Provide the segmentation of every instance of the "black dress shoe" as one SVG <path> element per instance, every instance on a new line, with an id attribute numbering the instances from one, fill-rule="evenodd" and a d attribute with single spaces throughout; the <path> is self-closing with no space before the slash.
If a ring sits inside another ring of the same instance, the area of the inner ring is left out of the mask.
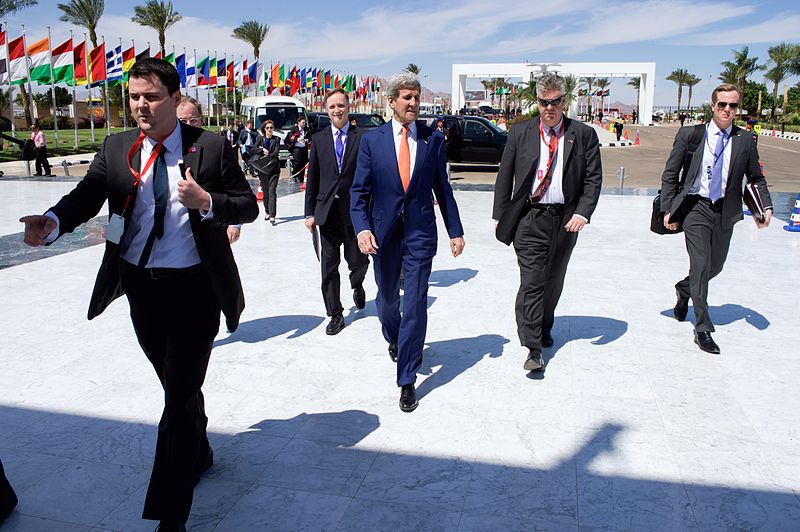
<path id="1" fill-rule="evenodd" d="M 673 310 L 674 316 L 676 320 L 681 322 L 685 320 L 688 312 L 688 298 L 682 298 L 680 291 L 679 292 L 676 287 L 677 301 L 675 306 Z"/>
<path id="2" fill-rule="evenodd" d="M 389 355 L 392 362 L 396 363 L 397 361 L 397 357 L 398 347 L 396 343 L 390 343 L 388 349 Z"/>
<path id="3" fill-rule="evenodd" d="M 524 369 L 528 371 L 541 371 L 544 367 L 544 362 L 540 350 L 534 349 L 530 349 L 527 359 L 524 364 Z"/>
<path id="4" fill-rule="evenodd" d="M 162 520 L 156 528 L 154 532 L 186 532 L 187 530 L 185 524 L 178 521 L 170 520 Z"/>
<path id="5" fill-rule="evenodd" d="M 705 332 L 695 331 L 694 342 L 699 346 L 701 350 L 713 354 L 720 354 L 721 352 L 719 347 L 714 341 L 711 336 L 711 332 Z"/>
<path id="6" fill-rule="evenodd" d="M 541 343 L 542 347 L 547 348 L 553 346 L 554 342 L 553 338 L 550 332 L 551 331 L 543 331 L 542 334 Z"/>
<path id="7" fill-rule="evenodd" d="M 357 309 L 364 309 L 366 301 L 366 295 L 363 286 L 360 285 L 353 289 L 353 298 L 355 305 Z"/>
<path id="8" fill-rule="evenodd" d="M 400 409 L 404 412 L 412 412 L 417 408 L 418 404 L 414 384 L 408 384 L 401 387 L 401 393 L 399 403 Z"/>
<path id="9" fill-rule="evenodd" d="M 326 335 L 335 335 L 339 333 L 345 326 L 344 318 L 341 314 L 337 314 L 332 316 L 330 321 L 326 328 Z"/>

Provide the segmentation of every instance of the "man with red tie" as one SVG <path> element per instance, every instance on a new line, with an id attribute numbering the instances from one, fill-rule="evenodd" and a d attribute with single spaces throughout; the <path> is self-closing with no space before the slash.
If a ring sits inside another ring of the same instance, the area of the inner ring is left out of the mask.
<path id="1" fill-rule="evenodd" d="M 522 346 L 529 348 L 524 367 L 526 371 L 541 371 L 545 368 L 541 349 L 554 345 L 551 331 L 554 321 L 554 312 L 562 291 L 567 266 L 579 232 L 589 221 L 600 195 L 602 172 L 598 138 L 593 128 L 563 116 L 565 88 L 563 79 L 556 74 L 547 74 L 536 82 L 539 117 L 520 122 L 511 128 L 496 180 L 493 215 L 497 239 L 509 245 L 513 242 L 520 269 L 520 286 L 516 300 L 515 311 L 518 333 Z"/>
<path id="2" fill-rule="evenodd" d="M 421 365 L 427 325 L 427 292 L 433 257 L 437 248 L 437 234 L 433 203 L 435 194 L 450 240 L 450 248 L 454 257 L 460 255 L 464 247 L 463 230 L 454 196 L 447 178 L 444 135 L 417 121 L 421 87 L 416 74 L 400 73 L 390 79 L 387 89 L 388 102 L 394 116 L 387 124 L 364 133 L 360 144 L 355 176 L 351 190 L 351 217 L 361 253 L 373 255 L 377 289 L 376 304 L 384 338 L 389 344 L 389 356 L 397 365 L 397 384 L 401 389 L 400 410 L 411 413 L 418 405 L 415 389 L 416 373 Z M 401 269 L 404 275 L 404 292 L 402 314 L 399 295 Z"/>

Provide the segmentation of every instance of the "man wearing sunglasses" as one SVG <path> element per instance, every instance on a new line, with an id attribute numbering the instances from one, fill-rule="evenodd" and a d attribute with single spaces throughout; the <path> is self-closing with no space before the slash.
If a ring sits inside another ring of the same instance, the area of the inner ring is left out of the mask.
<path id="1" fill-rule="evenodd" d="M 494 200 L 493 217 L 496 221 L 496 237 L 507 245 L 513 242 L 520 269 L 520 284 L 515 307 L 516 323 L 521 344 L 529 350 L 524 366 L 526 371 L 543 371 L 544 365 L 541 350 L 554 344 L 551 332 L 554 321 L 554 312 L 562 291 L 567 266 L 579 232 L 589 221 L 599 199 L 602 177 L 602 169 L 598 138 L 593 128 L 565 117 L 563 111 L 565 87 L 563 78 L 549 73 L 536 82 L 539 117 L 520 122 L 511 128 L 496 180 Z"/>
<path id="2" fill-rule="evenodd" d="M 682 227 L 690 261 L 689 274 L 675 285 L 678 300 L 672 312 L 678 321 L 685 321 L 688 311 L 688 300 L 692 299 L 696 321 L 694 341 L 705 353 L 720 354 L 720 349 L 710 335 L 715 329 L 709 315 L 707 298 L 709 281 L 722 271 L 728 252 L 734 224 L 742 218 L 743 177 L 757 186 L 767 210 L 764 221 L 753 218 L 759 229 L 769 226 L 772 213 L 772 205 L 765 178 L 761 172 L 756 140 L 752 134 L 733 124 L 741 93 L 736 85 L 722 84 L 712 92 L 712 120 L 709 124 L 680 128 L 662 176 L 661 207 L 665 212 L 664 225 L 672 230 Z"/>

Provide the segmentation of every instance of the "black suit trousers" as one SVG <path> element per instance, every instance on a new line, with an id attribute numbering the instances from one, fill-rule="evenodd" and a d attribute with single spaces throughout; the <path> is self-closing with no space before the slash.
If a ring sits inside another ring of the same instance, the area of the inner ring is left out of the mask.
<path id="1" fill-rule="evenodd" d="M 689 256 L 689 275 L 676 284 L 676 289 L 682 297 L 687 299 L 691 297 L 696 320 L 696 330 L 700 332 L 711 332 L 715 330 L 709 315 L 707 298 L 709 281 L 722 271 L 729 250 L 733 227 L 726 228 L 723 224 L 723 200 L 714 205 L 697 197 L 690 197 L 686 200 L 694 203 L 683 221 L 683 227 L 687 251 Z"/>
<path id="2" fill-rule="evenodd" d="M 2 461 L 0 461 L 0 524 L 6 515 L 16 506 L 18 501 L 15 492 L 7 479 L 3 468 Z"/>
<path id="3" fill-rule="evenodd" d="M 340 283 L 339 266 L 341 261 L 340 248 L 344 247 L 344 256 L 350 272 L 349 278 L 351 289 L 360 286 L 364 281 L 369 264 L 369 258 L 359 250 L 353 227 L 345 221 L 350 214 L 344 211 L 344 202 L 340 199 L 334 199 L 324 225 L 319 226 L 321 241 L 321 274 L 322 280 L 321 287 L 327 315 L 332 316 L 344 312 L 340 297 Z"/>
<path id="4" fill-rule="evenodd" d="M 263 204 L 266 216 L 272 218 L 276 218 L 277 189 L 279 178 L 279 173 L 280 169 L 278 167 L 278 172 L 265 173 L 257 170 L 259 181 L 261 185 L 263 194 Z"/>
<path id="5" fill-rule="evenodd" d="M 564 214 L 552 214 L 544 210 L 532 209 L 520 221 L 513 242 L 520 270 L 520 283 L 515 306 L 515 314 L 519 338 L 522 346 L 532 349 L 541 349 L 542 331 L 550 331 L 554 322 L 554 312 L 562 292 L 567 267 L 573 249 L 577 241 L 577 233 L 566 232 L 565 227 Z"/>
<path id="6" fill-rule="evenodd" d="M 185 523 L 191 510 L 194 486 L 211 453 L 206 433 L 207 421 L 201 388 L 204 381 L 214 339 L 219 329 L 221 310 L 208 277 L 202 268 L 180 271 L 168 277 L 153 279 L 147 272 L 122 261 L 122 284 L 128 298 L 133 325 L 138 341 L 155 370 L 164 390 L 165 405 L 159 425 L 155 457 L 142 518 L 156 520 L 178 520 Z"/>

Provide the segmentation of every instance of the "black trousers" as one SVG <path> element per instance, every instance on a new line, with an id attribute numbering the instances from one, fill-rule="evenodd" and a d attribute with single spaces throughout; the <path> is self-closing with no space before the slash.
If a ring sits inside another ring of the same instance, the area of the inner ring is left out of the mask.
<path id="1" fill-rule="evenodd" d="M 349 277 L 351 290 L 363 284 L 369 265 L 369 260 L 368 256 L 360 252 L 352 224 L 346 223 L 349 213 L 344 212 L 343 204 L 340 199 L 334 199 L 325 224 L 319 226 L 321 245 L 321 274 L 322 278 L 321 287 L 327 315 L 332 316 L 344 312 L 340 296 L 340 281 L 339 268 L 341 260 L 340 248 L 344 247 L 344 256 L 350 271 Z"/>
<path id="2" fill-rule="evenodd" d="M 304 170 L 308 160 L 308 147 L 294 147 L 291 149 L 291 153 L 293 160 L 292 169 L 292 173 L 291 177 L 296 180 L 302 182 L 304 177 Z"/>
<path id="3" fill-rule="evenodd" d="M 727 228 L 722 225 L 723 200 L 713 204 L 696 196 L 689 199 L 695 202 L 682 223 L 690 265 L 688 275 L 676 284 L 676 289 L 683 298 L 691 298 L 696 320 L 696 331 L 701 332 L 711 332 L 715 330 L 709 315 L 707 298 L 709 281 L 715 277 L 722 271 L 729 250 L 733 227 Z"/>
<path id="4" fill-rule="evenodd" d="M 206 432 L 207 422 L 201 388 L 205 377 L 213 342 L 220 326 L 220 308 L 208 277 L 202 266 L 160 273 L 156 277 L 121 260 L 123 286 L 129 302 L 132 321 L 137 338 L 145 354 L 153 366 L 163 388 L 165 404 L 159 425 L 155 459 L 144 506 L 143 519 L 187 521 L 191 509 L 194 487 L 201 471 L 210 459 L 211 452 Z"/>
<path id="5" fill-rule="evenodd" d="M 534 208 L 523 217 L 519 225 L 513 242 L 520 270 L 520 285 L 515 304 L 515 313 L 519 338 L 522 346 L 532 349 L 541 349 L 542 331 L 550 331 L 554 322 L 554 312 L 562 292 L 567 267 L 573 249 L 577 241 L 577 233 L 567 232 L 564 228 L 565 223 L 563 213 L 555 214 L 547 211 Z"/>
<path id="6" fill-rule="evenodd" d="M 4 519 L 16 506 L 18 501 L 15 492 L 7 479 L 4 472 L 2 461 L 0 461 L 0 524 Z"/>
<path id="7" fill-rule="evenodd" d="M 47 175 L 51 174 L 51 166 L 47 158 L 47 150 L 46 146 L 35 148 L 35 163 L 36 175 L 42 175 L 42 171 L 44 167 L 44 174 Z"/>
<path id="8" fill-rule="evenodd" d="M 269 174 L 258 171 L 258 176 L 261 186 L 263 194 L 263 203 L 265 215 L 271 218 L 276 218 L 277 189 L 279 178 L 279 173 Z"/>

